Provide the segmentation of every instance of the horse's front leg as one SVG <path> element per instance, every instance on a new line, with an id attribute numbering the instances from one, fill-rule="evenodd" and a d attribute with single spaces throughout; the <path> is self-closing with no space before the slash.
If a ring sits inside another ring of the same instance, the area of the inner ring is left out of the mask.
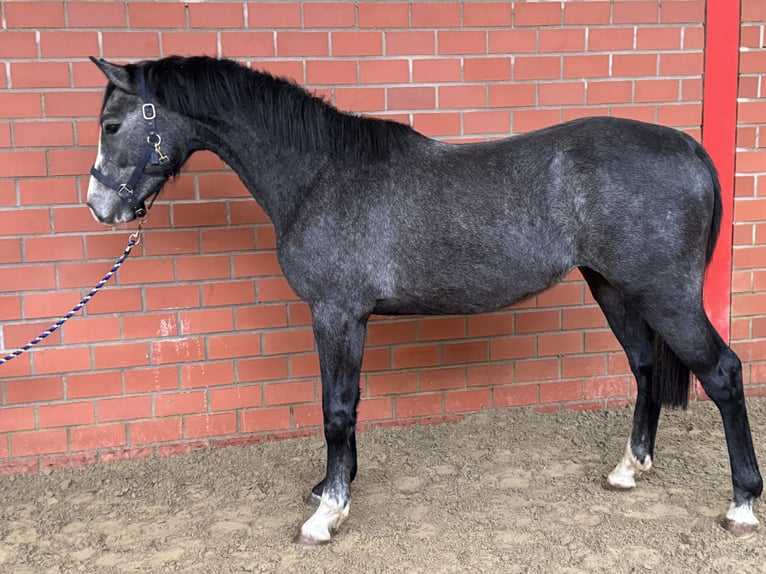
<path id="1" fill-rule="evenodd" d="M 355 428 L 357 407 L 359 399 L 359 381 L 365 333 L 368 313 L 355 313 L 333 305 L 319 304 L 312 307 L 313 327 L 320 363 L 325 440 L 327 445 L 327 469 L 318 509 L 302 526 L 296 542 L 303 546 L 314 546 L 329 542 L 333 532 L 339 528 L 349 514 L 350 481 L 356 470 Z"/>

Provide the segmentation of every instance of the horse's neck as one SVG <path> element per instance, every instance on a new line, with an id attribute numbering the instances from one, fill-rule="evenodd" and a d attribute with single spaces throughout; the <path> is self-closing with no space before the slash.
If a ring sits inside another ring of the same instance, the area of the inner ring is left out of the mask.
<path id="1" fill-rule="evenodd" d="M 262 136 L 244 120 L 234 121 L 203 126 L 199 147 L 213 152 L 232 168 L 272 221 L 279 232 L 300 199 L 298 194 L 307 187 L 322 162 L 322 158 L 317 155 L 302 153 L 284 146 L 262 145 Z"/>

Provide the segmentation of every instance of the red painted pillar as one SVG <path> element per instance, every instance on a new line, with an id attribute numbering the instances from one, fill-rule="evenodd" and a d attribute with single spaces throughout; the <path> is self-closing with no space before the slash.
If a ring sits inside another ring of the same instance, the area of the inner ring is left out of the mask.
<path id="1" fill-rule="evenodd" d="M 705 25 L 706 29 L 702 129 L 702 141 L 718 169 L 722 189 L 723 211 L 720 236 L 706 277 L 705 292 L 705 308 L 714 325 L 728 342 L 730 331 L 733 215 L 736 134 L 740 20 L 740 0 L 707 0 Z"/>

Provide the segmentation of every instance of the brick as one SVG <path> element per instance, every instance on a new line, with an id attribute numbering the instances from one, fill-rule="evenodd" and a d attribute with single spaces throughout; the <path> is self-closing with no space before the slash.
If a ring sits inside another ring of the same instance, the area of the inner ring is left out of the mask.
<path id="1" fill-rule="evenodd" d="M 522 110 L 514 111 L 513 116 L 513 133 L 522 133 L 531 131 L 559 123 L 560 123 L 560 114 L 558 110 L 539 109 L 541 110 Z"/>
<path id="2" fill-rule="evenodd" d="M 239 357 L 247 357 L 255 354 L 259 354 L 260 344 L 260 335 L 257 333 L 239 333 L 211 336 L 207 338 L 208 356 L 209 359 L 221 359 Z"/>
<path id="3" fill-rule="evenodd" d="M 224 411 L 258 407 L 262 405 L 262 399 L 263 389 L 261 385 L 238 385 L 232 388 L 218 389 L 214 389 L 210 391 L 210 408 L 214 411 Z"/>
<path id="4" fill-rule="evenodd" d="M 226 204 L 222 202 L 207 202 L 203 204 L 177 204 L 172 207 L 174 227 L 194 227 L 218 225 L 227 225 L 227 211 Z"/>
<path id="5" fill-rule="evenodd" d="M 65 25 L 64 2 L 8 2 L 5 6 L 5 22 L 8 29 L 19 28 L 63 28 Z"/>
<path id="6" fill-rule="evenodd" d="M 511 3 L 507 2 L 468 2 L 463 4 L 463 25 L 466 27 L 490 27 L 511 26 Z"/>
<path id="7" fill-rule="evenodd" d="M 442 405 L 442 397 L 441 393 L 433 393 L 429 394 L 422 394 L 400 397 L 395 398 L 395 414 L 398 419 L 424 416 L 437 414 L 443 412 Z"/>
<path id="8" fill-rule="evenodd" d="M 481 85 L 459 85 L 457 86 L 439 86 L 438 93 L 439 109 L 458 109 L 482 107 L 486 107 L 487 101 L 487 91 L 485 86 Z"/>
<path id="9" fill-rule="evenodd" d="M 552 356 L 579 353 L 583 352 L 584 346 L 583 335 L 579 332 L 575 333 L 561 333 L 547 334 L 538 336 L 537 356 Z"/>
<path id="10" fill-rule="evenodd" d="M 215 29 L 234 28 L 241 28 L 245 25 L 244 16 L 245 12 L 241 3 L 231 2 L 218 2 L 214 4 L 196 3 L 188 3 L 189 23 L 190 28 L 211 28 Z"/>
<path id="11" fill-rule="evenodd" d="M 263 353 L 268 355 L 310 351 L 314 349 L 314 341 L 312 329 L 290 329 L 290 330 L 279 332 L 263 332 Z"/>
<path id="12" fill-rule="evenodd" d="M 146 310 L 160 310 L 186 308 L 199 306 L 199 288 L 195 285 L 181 285 L 177 286 L 161 286 L 147 287 L 144 289 Z"/>
<path id="13" fill-rule="evenodd" d="M 445 394 L 445 411 L 449 413 L 458 412 L 472 412 L 490 407 L 490 389 L 471 389 L 473 390 L 452 391 Z"/>
<path id="14" fill-rule="evenodd" d="M 47 92 L 44 94 L 45 106 L 45 113 L 46 117 L 51 118 L 60 117 L 64 118 L 79 117 L 93 117 L 97 116 L 102 104 L 102 95 L 97 92 L 77 92 L 66 91 L 62 92 Z M 76 175 L 82 175 L 89 172 L 89 168 L 85 172 L 81 172 Z M 95 159 L 95 150 L 91 151 L 93 159 Z"/>
<path id="15" fill-rule="evenodd" d="M 564 4 L 564 25 L 588 25 L 609 24 L 611 15 L 611 3 L 607 1 L 591 1 L 586 3 L 576 2 L 568 2 Z"/>
<path id="16" fill-rule="evenodd" d="M 638 27 L 636 31 L 636 49 L 641 50 L 676 50 L 681 49 L 681 41 L 682 29 L 679 27 Z"/>
<path id="17" fill-rule="evenodd" d="M 141 445 L 161 443 L 180 440 L 183 438 L 182 417 L 168 417 L 156 420 L 132 422 L 128 425 L 131 445 Z"/>
<path id="18" fill-rule="evenodd" d="M 516 3 L 514 6 L 514 26 L 536 26 L 559 25 L 562 21 L 562 9 L 561 4 L 554 2 L 543 2 L 539 3 Z"/>
<path id="19" fill-rule="evenodd" d="M 548 382 L 539 386 L 540 404 L 581 400 L 583 397 L 583 382 L 579 380 L 573 381 Z"/>
<path id="20" fill-rule="evenodd" d="M 539 87 L 538 104 L 544 106 L 581 105 L 585 103 L 585 82 L 552 82 L 550 83 L 541 83 Z"/>
<path id="21" fill-rule="evenodd" d="M 69 146 L 74 145 L 74 139 L 72 126 L 71 122 L 44 122 L 37 121 L 33 122 L 14 122 L 14 129 L 15 145 L 18 147 L 46 147 Z"/>
<path id="22" fill-rule="evenodd" d="M 287 382 L 264 384 L 264 394 L 265 404 L 269 406 L 298 403 L 312 402 L 317 399 L 314 381 L 303 381 Z"/>
<path id="23" fill-rule="evenodd" d="M 42 455 L 67 451 L 67 431 L 64 429 L 56 429 L 52 430 L 18 433 L 11 435 L 11 456 L 16 457 Z"/>
<path id="24" fill-rule="evenodd" d="M 477 365 L 470 365 L 467 369 L 467 386 L 484 386 L 510 384 L 513 379 L 513 366 L 509 363 L 499 363 L 501 364 Z"/>
<path id="25" fill-rule="evenodd" d="M 303 5 L 304 27 L 308 29 L 315 28 L 348 28 L 356 26 L 356 16 L 355 5 L 343 2 L 329 2 L 319 4 L 307 3 Z"/>
<path id="26" fill-rule="evenodd" d="M 655 54 L 615 54 L 612 58 L 612 72 L 614 76 L 653 76 L 657 75 L 657 66 L 658 56 Z"/>
<path id="27" fill-rule="evenodd" d="M 88 398 L 115 395 L 122 393 L 122 381 L 120 373 L 116 372 L 108 372 L 104 373 L 84 373 L 70 374 L 66 376 L 66 395 L 67 399 Z"/>
<path id="28" fill-rule="evenodd" d="M 67 344 L 90 343 L 95 343 L 105 341 L 120 340 L 120 322 L 118 317 L 86 317 L 69 323 L 63 328 L 64 338 Z"/>
<path id="29" fill-rule="evenodd" d="M 300 28 L 301 24 L 301 5 L 297 3 L 281 2 L 260 2 L 256 3 L 248 3 L 248 27 L 253 28 L 264 28 L 268 29 L 277 28 Z"/>
<path id="30" fill-rule="evenodd" d="M 361 28 L 396 28 L 407 27 L 409 24 L 409 7 L 407 3 L 403 2 L 389 2 L 382 4 L 367 2 L 362 2 L 358 4 L 358 26 Z"/>
<path id="31" fill-rule="evenodd" d="M 198 338 L 185 337 L 183 338 L 177 338 L 156 340 L 151 342 L 151 363 L 155 365 L 194 361 L 199 361 L 205 359 L 204 339 Z"/>
<path id="32" fill-rule="evenodd" d="M 204 256 L 189 256 L 176 260 L 176 272 L 177 280 L 182 281 L 196 281 L 210 279 L 229 279 L 231 272 L 230 267 L 231 267 L 229 255 L 206 255 Z"/>
<path id="33" fill-rule="evenodd" d="M 148 364 L 149 348 L 149 344 L 144 342 L 137 343 L 120 343 L 113 345 L 104 345 L 95 347 L 93 351 L 95 368 L 99 369 L 122 368 L 127 367 L 144 366 Z"/>
<path id="34" fill-rule="evenodd" d="M 677 127 L 692 126 L 697 126 L 701 125 L 702 119 L 702 107 L 701 103 L 695 103 L 693 104 L 677 104 L 663 105 L 659 107 L 658 122 L 664 125 Z"/>
<path id="35" fill-rule="evenodd" d="M 109 422 L 134 419 L 148 418 L 152 416 L 151 396 L 135 396 L 133 397 L 121 397 L 117 398 L 101 399 L 97 401 L 96 406 L 99 422 Z"/>
<path id="36" fill-rule="evenodd" d="M 393 413 L 393 400 L 389 398 L 381 398 L 377 399 L 365 399 L 360 402 L 358 416 L 358 421 L 361 422 L 392 419 Z"/>
<path id="37" fill-rule="evenodd" d="M 485 111 L 469 112 L 464 113 L 464 133 L 482 135 L 496 133 L 505 136 L 510 135 L 511 115 L 510 111 L 500 110 Z"/>
<path id="38" fill-rule="evenodd" d="M 602 355 L 590 355 L 592 356 L 572 357 L 564 357 L 562 360 L 562 378 L 589 377 L 603 375 L 606 373 L 606 357 Z"/>
<path id="39" fill-rule="evenodd" d="M 509 30 L 490 30 L 488 37 L 489 53 L 512 54 L 535 53 L 537 50 L 537 31 L 533 29 L 513 29 Z"/>
<path id="40" fill-rule="evenodd" d="M 30 430 L 35 428 L 35 418 L 34 407 L 30 407 L 2 408 L 2 417 L 0 417 L 0 433 L 12 432 L 26 430 Z"/>
<path id="41" fill-rule="evenodd" d="M 585 50 L 585 29 L 557 29 L 541 29 L 539 32 L 539 52 L 581 52 Z"/>
<path id="42" fill-rule="evenodd" d="M 338 108 L 345 111 L 364 112 L 381 111 L 385 109 L 385 88 L 336 88 L 334 103 Z"/>
<path id="43" fill-rule="evenodd" d="M 22 260 L 22 243 L 20 238 L 14 239 L 0 239 L 0 263 L 20 263 Z"/>
<path id="44" fill-rule="evenodd" d="M 94 424 L 94 409 L 93 402 L 71 402 L 63 404 L 49 405 L 40 405 L 38 408 L 38 420 L 41 428 L 60 427 L 78 425 Z"/>
<path id="45" fill-rule="evenodd" d="M 368 392 L 370 396 L 393 395 L 413 393 L 417 390 L 418 381 L 416 372 L 402 372 L 400 373 L 385 373 L 369 375 L 368 380 Z"/>
<path id="46" fill-rule="evenodd" d="M 602 51 L 609 52 L 615 52 L 629 50 L 633 50 L 634 40 L 633 34 L 629 33 L 630 29 L 626 30 L 625 28 L 609 27 L 611 28 L 593 28 L 589 30 L 588 41 L 588 50 L 592 52 L 598 52 Z"/>
<path id="47" fill-rule="evenodd" d="M 394 367 L 398 369 L 430 366 L 434 366 L 438 365 L 440 361 L 438 345 L 428 344 L 422 345 L 411 345 L 393 348 L 393 361 Z"/>
<path id="48" fill-rule="evenodd" d="M 433 28 L 456 27 L 461 25 L 461 5 L 457 2 L 413 2 L 411 5 L 411 24 L 413 28 Z"/>
<path id="49" fill-rule="evenodd" d="M 298 299 L 297 295 L 293 292 L 286 280 L 282 277 L 267 279 L 258 279 L 258 302 L 294 301 Z M 206 302 L 206 306 L 211 304 Z M 251 298 L 250 302 L 254 301 Z"/>
<path id="50" fill-rule="evenodd" d="M 159 43 L 159 33 L 155 32 L 132 32 L 105 31 L 102 35 L 102 50 L 104 58 L 149 58 L 156 57 L 160 54 Z"/>
<path id="51" fill-rule="evenodd" d="M 660 21 L 664 23 L 697 23 L 704 22 L 705 18 L 705 1 L 671 0 L 664 0 L 660 6 Z"/>
<path id="52" fill-rule="evenodd" d="M 47 173 L 46 166 L 45 153 L 41 151 L 0 151 L 0 177 L 18 177 L 41 176 Z M 4 234 L 7 233 L 4 229 Z"/>
<path id="53" fill-rule="evenodd" d="M 466 322 L 464 317 L 440 317 L 436 318 L 419 319 L 417 324 L 418 328 L 418 341 L 429 341 L 460 338 L 466 336 Z"/>
<path id="54" fill-rule="evenodd" d="M 125 371 L 125 393 L 129 394 L 133 394 L 162 391 L 178 389 L 179 385 L 177 367 L 155 367 L 146 369 L 132 369 Z"/>
<path id="55" fill-rule="evenodd" d="M 437 36 L 438 54 L 445 54 L 466 55 L 469 54 L 483 54 L 487 52 L 487 35 L 485 31 L 477 30 L 460 30 L 456 31 L 438 31 Z"/>
<path id="56" fill-rule="evenodd" d="M 566 55 L 563 60 L 563 77 L 575 79 L 588 78 L 608 77 L 609 73 L 609 55 Z"/>
<path id="57" fill-rule="evenodd" d="M 416 59 L 412 61 L 412 80 L 417 83 L 424 82 L 456 82 L 461 80 L 462 69 L 460 59 L 444 59 L 426 59 L 420 60 Z"/>
<path id="58" fill-rule="evenodd" d="M 653 24 L 658 23 L 659 19 L 659 4 L 655 2 L 640 0 L 642 1 L 620 2 L 613 4 L 613 24 Z"/>
<path id="59" fill-rule="evenodd" d="M 182 365 L 180 369 L 180 379 L 182 388 L 192 388 L 231 384 L 234 380 L 234 372 L 232 363 L 227 361 L 221 362 L 206 361 L 200 364 L 192 364 Z"/>
<path id="60" fill-rule="evenodd" d="M 126 438 L 125 424 L 118 424 L 101 425 L 70 429 L 70 441 L 71 449 L 75 451 L 84 450 L 90 450 L 123 446 L 127 443 Z"/>
<path id="61" fill-rule="evenodd" d="M 425 370 L 419 373 L 418 392 L 424 392 L 451 389 L 464 388 L 466 384 L 466 373 L 464 367 L 454 367 L 450 368 L 446 368 L 429 370 Z"/>
<path id="62" fill-rule="evenodd" d="M 559 373 L 560 361 L 557 359 L 533 359 L 516 361 L 514 381 L 524 382 L 556 379 L 559 378 Z"/>
<path id="63" fill-rule="evenodd" d="M 332 56 L 377 56 L 383 54 L 383 38 L 382 33 L 370 31 L 341 31 L 339 32 L 331 32 Z"/>
<path id="64" fill-rule="evenodd" d="M 35 403 L 37 402 L 57 400 L 63 398 L 63 391 L 62 382 L 60 377 L 40 377 L 11 380 L 5 382 L 5 400 L 6 404 Z"/>
<path id="65" fill-rule="evenodd" d="M 221 54 L 226 57 L 272 57 L 276 55 L 275 40 L 275 32 L 260 32 L 245 31 L 241 32 L 220 32 L 221 44 Z M 203 6 L 200 4 L 195 4 L 195 6 Z"/>
<path id="66" fill-rule="evenodd" d="M 386 31 L 385 36 L 385 53 L 390 56 L 409 55 L 430 55 L 435 53 L 436 37 L 435 33 L 430 31 L 408 31 L 404 32 L 390 31 Z"/>
<path id="67" fill-rule="evenodd" d="M 154 415 L 160 417 L 184 414 L 191 414 L 205 412 L 207 409 L 207 399 L 205 391 L 187 391 L 176 393 L 165 393 L 154 395 Z"/>
<path id="68" fill-rule="evenodd" d="M 633 87 L 631 82 L 626 80 L 608 80 L 604 81 L 587 82 L 586 104 L 624 103 L 632 102 L 632 91 Z"/>
<path id="69" fill-rule="evenodd" d="M 91 2 L 85 3 L 65 2 L 67 13 L 69 28 L 95 28 L 124 27 L 126 24 L 126 4 L 110 2 Z"/>
<path id="70" fill-rule="evenodd" d="M 703 71 L 703 64 L 704 60 L 702 51 L 692 53 L 678 53 L 660 54 L 659 74 L 663 76 L 688 75 L 701 75 Z"/>
<path id="71" fill-rule="evenodd" d="M 254 306 L 237 307 L 235 310 L 235 316 L 236 324 L 238 329 L 250 329 L 259 328 L 282 327 L 287 325 L 287 317 L 286 310 L 284 305 L 260 305 Z"/>
<path id="72" fill-rule="evenodd" d="M 40 94 L 35 93 L 13 92 L 7 93 L 0 93 L 0 106 L 3 110 L 3 117 L 7 119 L 21 118 L 25 119 L 30 118 L 37 118 L 42 116 L 42 107 Z"/>
<path id="73" fill-rule="evenodd" d="M 320 376 L 320 371 L 318 355 L 315 353 L 297 354 L 291 355 L 288 359 L 290 376 L 294 378 L 301 377 Z M 368 361 L 370 357 L 375 355 L 375 349 L 365 351 L 364 361 Z M 369 370 L 367 366 L 363 363 L 362 370 Z M 388 368 L 388 364 L 383 368 Z M 383 352 L 388 353 L 387 349 Z"/>
<path id="74" fill-rule="evenodd" d="M 511 58 L 465 58 L 463 66 L 464 80 L 467 82 L 492 81 L 501 80 L 510 80 L 511 76 Z"/>
<path id="75" fill-rule="evenodd" d="M 208 55 L 214 57 L 218 55 L 218 35 L 214 32 L 193 32 L 186 31 L 182 32 L 162 32 L 162 55 L 166 56 L 177 55 L 185 56 L 200 55 Z"/>
<path id="76" fill-rule="evenodd" d="M 534 106 L 536 103 L 536 87 L 534 83 L 514 83 L 512 84 L 493 84 L 489 85 L 488 94 L 489 107 L 523 107 Z"/>
<path id="77" fill-rule="evenodd" d="M 412 87 L 387 88 L 389 110 L 408 110 L 423 109 L 430 110 L 434 108 L 435 104 L 435 91 L 433 87 L 419 86 Z"/>
<path id="78" fill-rule="evenodd" d="M 290 407 L 275 407 L 250 410 L 242 412 L 241 418 L 242 424 L 241 432 L 260 432 L 272 430 L 280 430 L 290 428 L 291 423 L 290 416 Z"/>
<path id="79" fill-rule="evenodd" d="M 74 347 L 70 346 L 65 348 L 57 349 L 46 348 L 38 349 L 33 358 L 36 374 L 61 373 L 86 370 L 91 368 L 90 356 L 87 347 Z"/>
<path id="80" fill-rule="evenodd" d="M 585 399 L 599 398 L 618 397 L 628 396 L 631 392 L 630 385 L 630 377 L 599 377 L 601 378 L 586 379 L 585 384 Z"/>
<path id="81" fill-rule="evenodd" d="M 310 56 L 319 57 L 325 57 L 329 55 L 329 45 L 328 41 L 329 37 L 326 32 L 302 31 L 290 32 L 280 31 L 277 35 L 277 54 L 281 57 L 290 57 L 297 56 L 306 57 Z"/>
<path id="82" fill-rule="evenodd" d="M 71 236 L 64 236 L 58 237 L 44 236 L 42 237 L 28 237 L 24 239 L 25 251 L 25 261 L 30 262 L 58 261 L 67 260 L 77 260 L 83 258 L 83 246 L 81 237 Z"/>
<path id="83" fill-rule="evenodd" d="M 561 77 L 561 57 L 557 56 L 520 56 L 515 58 L 513 66 L 513 76 L 515 80 L 532 80 L 557 79 Z"/>
<path id="84" fill-rule="evenodd" d="M 306 80 L 309 84 L 320 85 L 332 85 L 355 84 L 357 81 L 357 65 L 355 61 L 349 60 L 311 60 L 306 63 Z"/>
<path id="85" fill-rule="evenodd" d="M 536 338 L 531 336 L 523 337 L 493 338 L 490 342 L 490 357 L 492 361 L 533 357 L 536 353 Z"/>
<path id="86" fill-rule="evenodd" d="M 47 31 L 43 31 L 40 35 L 40 50 L 42 58 L 72 58 L 85 57 L 99 53 L 98 37 L 97 32 Z"/>
<path id="87" fill-rule="evenodd" d="M 504 386 L 493 389 L 494 407 L 524 406 L 533 405 L 538 404 L 538 385 L 512 385 L 510 386 Z"/>
<path id="88" fill-rule="evenodd" d="M 635 91 L 635 102 L 660 102 L 669 101 L 674 102 L 678 100 L 680 92 L 680 84 L 678 80 L 672 79 L 658 79 L 656 80 L 643 80 L 636 82 Z"/>
<path id="89" fill-rule="evenodd" d="M 186 23 L 185 10 L 183 5 L 179 4 L 162 2 L 154 4 L 134 3 L 128 3 L 128 12 L 131 28 L 186 28 Z"/>
<path id="90" fill-rule="evenodd" d="M 37 58 L 37 48 L 36 35 L 34 31 L 15 32 L 2 30 L 0 33 L 0 58 Z"/>
<path id="91" fill-rule="evenodd" d="M 406 320 L 404 321 L 382 322 L 374 321 L 369 323 L 367 335 L 367 346 L 389 345 L 414 341 L 416 337 L 416 330 L 417 324 L 415 320 Z"/>

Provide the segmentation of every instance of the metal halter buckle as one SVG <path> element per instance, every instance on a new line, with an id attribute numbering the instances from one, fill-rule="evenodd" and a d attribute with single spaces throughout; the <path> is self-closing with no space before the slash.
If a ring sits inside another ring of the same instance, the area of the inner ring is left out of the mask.
<path id="1" fill-rule="evenodd" d="M 118 194 L 122 199 L 126 199 L 130 198 L 133 194 L 133 190 L 126 184 L 122 184 L 118 190 Z"/>
<path id="2" fill-rule="evenodd" d="M 142 105 L 142 113 L 143 117 L 146 121 L 150 121 L 156 119 L 156 111 L 155 106 L 151 103 L 146 103 Z"/>

